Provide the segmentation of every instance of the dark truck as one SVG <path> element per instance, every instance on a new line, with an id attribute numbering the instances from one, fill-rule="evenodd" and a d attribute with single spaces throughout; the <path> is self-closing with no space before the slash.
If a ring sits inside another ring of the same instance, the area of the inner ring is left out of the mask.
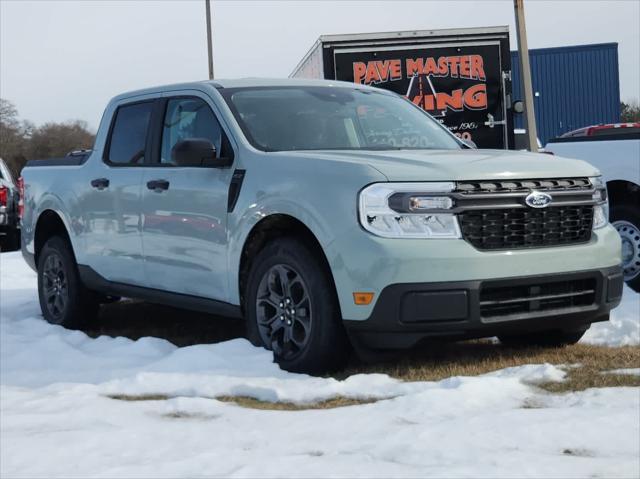
<path id="1" fill-rule="evenodd" d="M 405 96 L 430 114 L 463 140 L 472 140 L 479 148 L 514 149 L 514 130 L 511 91 L 511 62 L 508 27 L 495 27 L 460 29 L 410 31 L 362 34 L 332 35 L 321 36 L 289 76 L 296 78 L 339 80 L 380 87 Z"/>
<path id="2" fill-rule="evenodd" d="M 18 184 L 14 181 L 9 169 L 0 157 L 0 251 L 4 251 L 18 249 L 20 245 L 19 200 Z"/>

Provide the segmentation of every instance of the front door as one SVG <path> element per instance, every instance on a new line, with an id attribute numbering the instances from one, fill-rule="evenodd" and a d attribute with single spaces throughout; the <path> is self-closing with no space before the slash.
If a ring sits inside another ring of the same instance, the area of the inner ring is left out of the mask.
<path id="1" fill-rule="evenodd" d="M 232 170 L 228 168 L 198 167 L 181 167 L 176 165 L 172 158 L 172 149 L 179 141 L 192 138 L 205 138 L 213 143 L 219 157 L 223 152 L 223 132 L 210 105 L 204 97 L 195 95 L 165 98 L 159 137 L 160 146 L 155 165 L 145 170 L 142 186 L 143 208 L 143 244 L 147 287 L 218 300 L 227 300 L 227 197 Z"/>

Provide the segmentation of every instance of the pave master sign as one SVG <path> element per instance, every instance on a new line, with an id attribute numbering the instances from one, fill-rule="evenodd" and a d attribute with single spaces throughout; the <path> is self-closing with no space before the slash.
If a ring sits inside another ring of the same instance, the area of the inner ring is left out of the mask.
<path id="1" fill-rule="evenodd" d="M 510 101 L 510 58 L 508 46 L 508 29 L 501 27 L 487 29 L 417 32 L 399 32 L 387 39 L 388 34 L 322 36 L 318 43 L 323 49 L 316 52 L 312 50 L 307 61 L 303 60 L 292 76 L 336 79 L 388 89 L 404 96 L 439 120 L 460 138 L 473 141 L 480 148 L 507 148 L 513 145 L 513 125 Z M 313 63 L 314 75 L 306 75 Z M 486 30 L 491 30 L 489 38 Z"/>

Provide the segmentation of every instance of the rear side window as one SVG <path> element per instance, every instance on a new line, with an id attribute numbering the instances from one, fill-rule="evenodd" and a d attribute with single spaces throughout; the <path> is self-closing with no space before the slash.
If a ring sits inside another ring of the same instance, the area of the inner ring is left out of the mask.
<path id="1" fill-rule="evenodd" d="M 153 102 L 146 102 L 129 105 L 125 105 L 118 108 L 112 129 L 108 157 L 107 159 L 109 163 L 121 165 L 139 165 L 143 163 L 144 159 L 147 133 L 153 106 Z"/>

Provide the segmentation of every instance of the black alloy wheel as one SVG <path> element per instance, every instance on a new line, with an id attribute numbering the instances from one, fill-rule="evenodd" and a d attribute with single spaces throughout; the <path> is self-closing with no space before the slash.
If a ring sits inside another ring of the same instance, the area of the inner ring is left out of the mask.
<path id="1" fill-rule="evenodd" d="M 46 241 L 38 255 L 37 261 L 38 265 L 38 291 L 41 310 L 44 317 L 48 322 L 70 328 L 77 328 L 95 319 L 99 308 L 98 294 L 85 288 L 80 279 L 74 254 L 68 239 L 60 236 L 54 236 Z"/>
<path id="2" fill-rule="evenodd" d="M 57 319 L 62 318 L 66 310 L 69 298 L 67 275 L 60 255 L 56 252 L 52 252 L 45 258 L 43 270 L 43 290 L 46 307 L 52 318 Z"/>
<path id="3" fill-rule="evenodd" d="M 271 348 L 275 354 L 287 360 L 291 359 L 304 350 L 309 341 L 313 325 L 311 302 L 306 284 L 299 273 L 293 267 L 283 264 L 278 264 L 271 267 L 263 276 L 258 287 L 258 294 L 256 300 L 257 321 L 260 335 L 263 343 Z"/>
<path id="4" fill-rule="evenodd" d="M 322 374 L 344 367 L 351 349 L 343 323 L 337 296 L 329 267 L 322 257 L 322 251 L 309 245 L 308 238 L 282 237 L 268 242 L 252 259 L 243 296 L 247 337 L 253 344 L 273 351 L 274 360 L 285 370 L 310 374 Z"/>

